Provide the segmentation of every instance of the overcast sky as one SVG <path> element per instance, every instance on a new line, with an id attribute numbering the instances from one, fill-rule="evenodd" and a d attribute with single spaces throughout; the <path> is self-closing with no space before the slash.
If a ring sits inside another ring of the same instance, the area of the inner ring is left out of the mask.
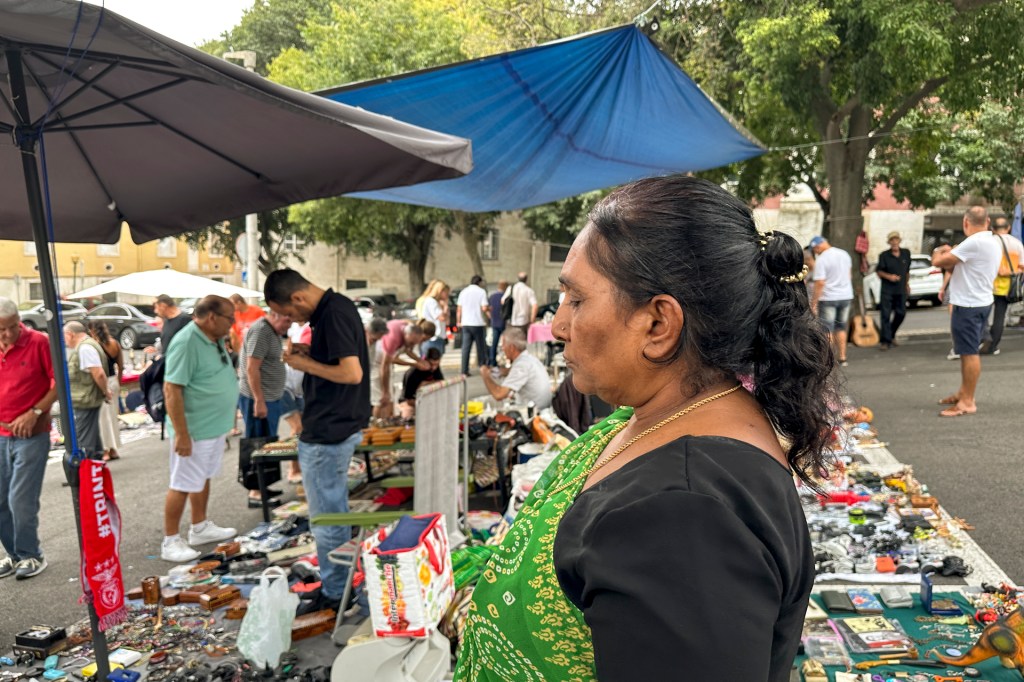
<path id="1" fill-rule="evenodd" d="M 209 39 L 219 38 L 220 34 L 237 24 L 245 10 L 253 5 L 253 0 L 104 0 L 87 0 L 90 4 L 101 5 L 114 12 L 185 44 L 193 47 Z"/>

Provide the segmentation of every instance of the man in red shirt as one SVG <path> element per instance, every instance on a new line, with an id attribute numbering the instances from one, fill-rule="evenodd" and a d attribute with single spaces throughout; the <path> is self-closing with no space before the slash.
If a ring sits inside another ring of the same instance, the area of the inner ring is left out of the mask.
<path id="1" fill-rule="evenodd" d="M 231 350 L 236 353 L 240 352 L 244 338 L 245 333 L 253 323 L 266 315 L 263 309 L 258 306 L 249 305 L 239 294 L 233 294 L 230 298 L 235 309 L 235 321 L 231 328 L 230 336 Z"/>
<path id="2" fill-rule="evenodd" d="M 38 518 L 41 491 L 49 449 L 50 409 L 57 395 L 47 335 L 23 326 L 14 301 L 0 296 L 0 543 L 8 555 L 0 560 L 0 579 L 14 574 L 19 581 L 40 574 L 47 566 L 38 539 Z"/>

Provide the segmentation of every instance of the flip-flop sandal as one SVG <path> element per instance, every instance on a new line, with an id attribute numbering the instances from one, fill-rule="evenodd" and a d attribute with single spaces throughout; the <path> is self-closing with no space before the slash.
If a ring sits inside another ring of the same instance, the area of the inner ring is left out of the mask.
<path id="1" fill-rule="evenodd" d="M 976 413 L 976 411 L 968 411 L 960 408 L 952 407 L 939 413 L 939 416 L 948 418 L 961 416 L 972 415 Z"/>
<path id="2" fill-rule="evenodd" d="M 954 405 L 958 403 L 959 399 L 955 396 L 950 396 L 940 400 L 937 404 L 942 405 Z"/>

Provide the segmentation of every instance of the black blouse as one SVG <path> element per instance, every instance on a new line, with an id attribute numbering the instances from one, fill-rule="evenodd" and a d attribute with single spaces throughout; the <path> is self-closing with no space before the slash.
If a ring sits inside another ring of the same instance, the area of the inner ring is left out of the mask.
<path id="1" fill-rule="evenodd" d="M 787 682 L 795 655 L 814 577 L 813 559 L 804 515 L 789 471 L 767 453 L 749 444 L 728 438 L 686 436 L 637 458 L 580 494 L 561 521 L 554 546 L 554 566 L 563 591 L 582 612 L 592 631 L 599 682 L 662 680 L 753 682 Z"/>

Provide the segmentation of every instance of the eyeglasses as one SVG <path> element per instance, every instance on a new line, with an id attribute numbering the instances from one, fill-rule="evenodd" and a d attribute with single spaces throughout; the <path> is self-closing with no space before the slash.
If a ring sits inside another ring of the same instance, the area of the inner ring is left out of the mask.
<path id="1" fill-rule="evenodd" d="M 227 354 L 223 346 L 217 343 L 217 348 L 220 355 L 221 362 L 226 365 L 229 364 L 229 359 Z"/>
<path id="2" fill-rule="evenodd" d="M 224 318 L 230 321 L 231 321 L 233 325 L 235 321 L 235 319 L 233 315 L 228 315 L 216 310 L 213 310 L 214 314 Z"/>

